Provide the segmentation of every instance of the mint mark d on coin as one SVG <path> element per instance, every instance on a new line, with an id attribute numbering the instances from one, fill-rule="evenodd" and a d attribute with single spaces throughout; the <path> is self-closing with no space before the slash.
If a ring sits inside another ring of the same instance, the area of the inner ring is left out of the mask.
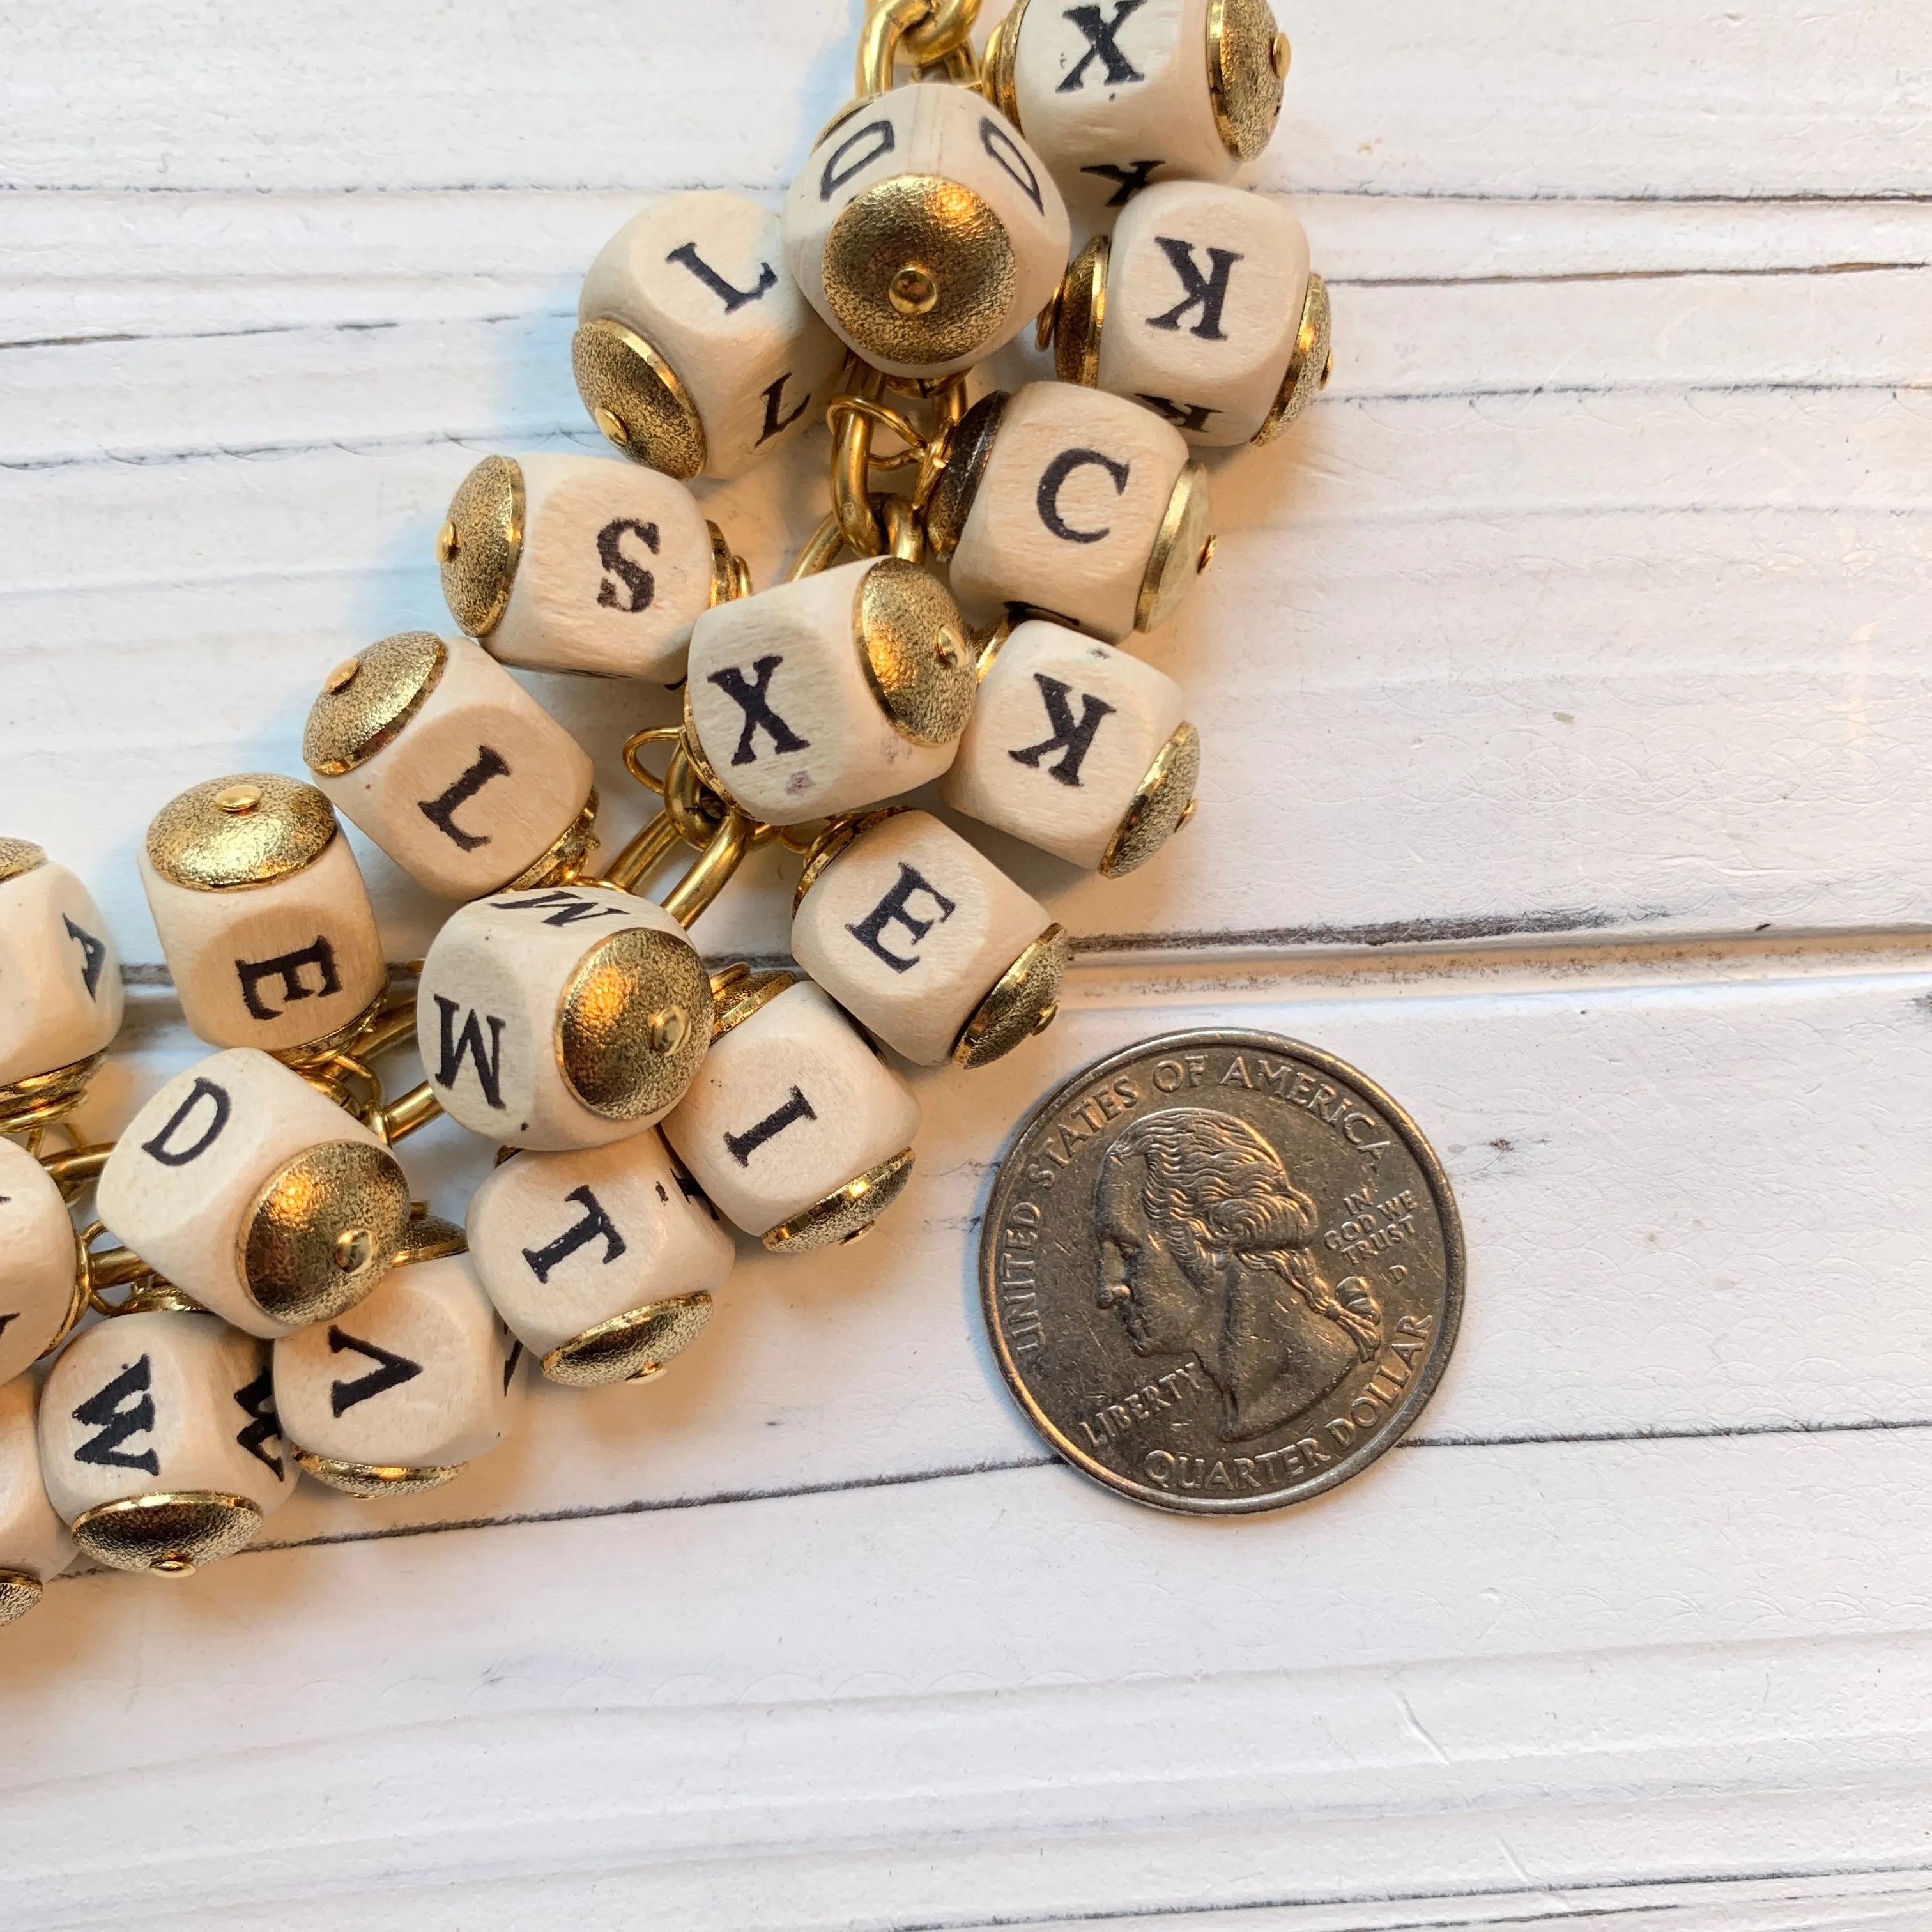
<path id="1" fill-rule="evenodd" d="M 1123 1494 L 1158 1508 L 1193 1514 L 1238 1514 L 1278 1508 L 1326 1491 L 1356 1474 L 1404 1435 L 1436 1387 L 1454 1344 L 1462 1299 L 1463 1254 L 1457 1211 L 1439 1162 L 1414 1124 L 1388 1095 L 1347 1064 L 1294 1041 L 1256 1033 L 1206 1031 L 1156 1038 L 1089 1066 L 1035 1111 L 1003 1161 L 988 1206 L 980 1250 L 982 1304 L 997 1358 L 1014 1396 L 1048 1443 L 1082 1472 Z"/>

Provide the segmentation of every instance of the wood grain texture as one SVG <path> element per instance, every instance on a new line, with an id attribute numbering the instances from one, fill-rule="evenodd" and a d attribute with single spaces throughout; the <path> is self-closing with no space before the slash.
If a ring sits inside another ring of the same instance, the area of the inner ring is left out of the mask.
<path id="1" fill-rule="evenodd" d="M 1925 1703 L 1932 1677 L 1923 1150 L 1932 1128 L 1927 617 L 1932 614 L 1931 56 L 1911 9 L 1487 1 L 1457 10 L 1383 0 L 1286 19 L 1296 46 L 1282 135 L 1251 180 L 1303 220 L 1336 308 L 1335 381 L 1282 446 L 1212 458 L 1221 554 L 1180 618 L 1144 654 L 1182 684 L 1207 751 L 1198 822 L 1143 872 L 1112 883 L 973 830 L 1082 946 L 1053 1031 L 991 1070 L 914 1075 L 926 1118 L 908 1196 L 873 1240 L 827 1259 L 741 1256 L 702 1339 L 649 1389 L 532 1390 L 517 1432 L 442 1492 L 371 1505 L 302 1485 L 250 1553 L 177 1591 L 82 1572 L 0 1640 L 0 1928 L 403 1928 L 1172 1927 L 1184 1932 L 1324 1932 L 1600 1923 L 1619 1932 L 1916 1932 L 1932 1915 Z M 567 356 L 584 268 L 650 194 L 722 185 L 772 207 L 848 82 L 857 2 L 410 1 L 376 11 L 166 0 L 0 18 L 9 110 L 0 157 L 0 830 L 40 838 L 96 894 L 136 983 L 121 1058 L 87 1115 L 108 1132 L 197 1054 L 166 988 L 133 857 L 155 808 L 216 772 L 299 769 L 301 724 L 321 673 L 382 634 L 445 625 L 431 541 L 455 484 L 488 451 L 596 451 Z M 1137 1512 L 1050 1463 L 1006 1403 L 978 1330 L 970 1253 L 998 1148 L 1064 1072 L 1135 1037 L 1194 1023 L 1269 1026 L 1350 1058 L 1408 1105 L 1444 1157 L 1468 1227 L 1470 1300 L 1457 1355 L 1415 1442 L 1342 1492 L 1281 1519 L 1195 1524 Z M 824 439 L 816 430 L 761 470 L 698 493 L 763 584 L 773 582 L 818 514 Z M 627 731 L 676 715 L 656 690 L 522 675 L 594 754 L 614 850 L 648 803 L 617 760 Z M 783 955 L 794 860 L 760 852 L 697 931 L 708 954 Z M 412 1192 L 457 1211 L 490 1152 L 445 1121 L 404 1145 Z M 358 837 L 391 958 L 419 956 L 442 912 Z M 1007 388 L 1045 372 L 1016 350 L 990 373 Z"/>

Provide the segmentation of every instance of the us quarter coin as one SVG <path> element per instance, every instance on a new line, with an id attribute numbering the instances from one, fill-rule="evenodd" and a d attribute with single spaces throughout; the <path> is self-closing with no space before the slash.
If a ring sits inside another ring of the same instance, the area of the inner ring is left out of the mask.
<path id="1" fill-rule="evenodd" d="M 982 1304 L 996 1356 L 1011 1390 L 1041 1435 L 1075 1467 L 1120 1494 L 1168 1511 L 1220 1515 L 1274 1509 L 1318 1495 L 1354 1476 L 1403 1436 L 1430 1396 L 1452 1350 L 1461 1309 L 1465 1259 L 1457 1210 L 1440 1163 L 1413 1122 L 1387 1094 L 1348 1064 L 1298 1042 L 1260 1034 L 1203 1030 L 1157 1038 L 1090 1065 L 1036 1110 L 1002 1162 L 989 1201 L 980 1251 Z"/>

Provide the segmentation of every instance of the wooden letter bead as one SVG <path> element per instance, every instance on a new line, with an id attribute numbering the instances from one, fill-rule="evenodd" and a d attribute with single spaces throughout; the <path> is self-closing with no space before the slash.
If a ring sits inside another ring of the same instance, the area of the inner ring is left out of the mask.
<path id="1" fill-rule="evenodd" d="M 39 1603 L 44 1584 L 68 1568 L 76 1553 L 71 1536 L 48 1500 L 40 1468 L 36 1421 L 38 1394 L 32 1383 L 22 1381 L 0 1387 L 0 1626 L 14 1622 Z"/>
<path id="2" fill-rule="evenodd" d="M 1301 333 L 1310 282 L 1308 244 L 1300 224 L 1280 205 L 1239 189 L 1177 182 L 1150 189 L 1124 212 L 1112 240 L 1096 373 L 1100 388 L 1138 400 L 1173 424 L 1190 444 L 1224 446 L 1256 440 L 1274 420 Z"/>
<path id="3" fill-rule="evenodd" d="M 40 1164 L 14 1142 L 0 1138 L 0 1384 L 10 1382 L 41 1356 L 64 1328 L 72 1310 L 78 1276 L 78 1250 L 75 1231 L 59 1190 Z"/>
<path id="4" fill-rule="evenodd" d="M 1126 653 L 1042 620 L 1017 625 L 983 668 L 975 712 L 943 790 L 946 802 L 957 810 L 1091 871 L 1117 877 L 1149 860 L 1178 826 L 1192 802 L 1200 763 L 1198 734 L 1184 718 L 1184 694 L 1172 679 Z"/>
<path id="5" fill-rule="evenodd" d="M 115 1568 L 181 1574 L 244 1547 L 292 1490 L 297 1473 L 280 1437 L 268 1347 L 209 1315 L 156 1310 L 122 1315 L 82 1330 L 56 1360 L 43 1392 L 38 1420 L 41 1468 L 49 1499 L 88 1557 Z"/>
<path id="6" fill-rule="evenodd" d="M 1111 643 L 1156 627 L 1173 614 L 1203 566 L 1209 536 L 1207 479 L 1178 430 L 1138 403 L 1075 385 L 1031 384 L 1007 399 L 991 395 L 974 407 L 999 418 L 976 479 L 962 476 L 955 488 L 971 491 L 952 556 L 951 585 L 963 609 L 986 616 L 1017 605 L 1048 613 Z M 970 440 L 974 430 L 970 412 L 961 430 Z"/>
<path id="7" fill-rule="evenodd" d="M 819 987 L 781 973 L 740 982 L 720 1011 L 721 1033 L 690 1092 L 664 1122 L 666 1138 L 706 1193 L 728 1219 L 776 1251 L 802 1251 L 852 1238 L 868 1228 L 900 1192 L 912 1168 L 911 1146 L 921 1114 L 915 1096 Z"/>
<path id="8" fill-rule="evenodd" d="M 952 86 L 910 86 L 857 104 L 825 130 L 790 190 L 783 212 L 783 244 L 793 277 L 834 332 L 872 366 L 891 375 L 932 380 L 968 368 L 1004 346 L 1035 318 L 1058 284 L 1070 243 L 1069 216 L 1053 178 L 1012 127 L 975 92 Z"/>
<path id="9" fill-rule="evenodd" d="M 118 1030 L 123 1010 L 123 988 L 118 956 L 100 911 L 78 878 L 29 842 L 0 838 L 0 1119 L 4 1118 L 15 1096 L 4 1090 L 41 1076 L 72 1070 L 72 1085 L 82 1084 L 92 1061 L 110 1045 Z"/>
<path id="10" fill-rule="evenodd" d="M 911 562 L 890 558 L 861 560 L 707 611 L 693 631 L 686 701 L 688 724 L 704 778 L 758 821 L 783 826 L 837 813 L 904 792 L 940 775 L 950 764 L 974 698 L 973 664 L 957 606 L 936 578 Z"/>
<path id="11" fill-rule="evenodd" d="M 188 1025 L 214 1046 L 250 1046 L 274 1052 L 316 1044 L 350 1029 L 385 992 L 388 971 L 373 910 L 357 863 L 326 797 L 314 787 L 274 775 L 255 774 L 203 783 L 173 800 L 152 821 L 138 860 L 140 876 Z"/>
<path id="12" fill-rule="evenodd" d="M 676 1168 L 659 1134 L 650 1131 L 601 1150 L 522 1155 L 497 1167 L 473 1196 L 467 1216 L 473 1264 L 496 1308 L 554 1381 L 577 1387 L 650 1378 L 701 1332 L 735 1259 L 735 1245 L 701 1194 Z"/>
<path id="13" fill-rule="evenodd" d="M 709 976 L 680 926 L 655 903 L 611 888 L 563 886 L 511 893 L 464 906 L 440 930 L 423 965 L 417 1005 L 418 1041 L 436 1095 L 453 1118 L 480 1135 L 520 1147 L 558 1149 L 598 1146 L 636 1134 L 658 1120 L 682 1095 L 706 1052 L 712 1011 Z"/>
<path id="14" fill-rule="evenodd" d="M 1058 178 L 1070 202 L 1090 210 L 1125 206 L 1151 182 L 1179 177 L 1222 182 L 1265 148 L 1279 117 L 1289 51 L 1265 0 L 1102 0 L 1102 4 L 1067 7 L 1058 0 L 1018 0 L 989 45 L 986 64 L 994 94 Z"/>
<path id="15" fill-rule="evenodd" d="M 784 271 L 778 218 L 740 196 L 703 190 L 666 196 L 652 202 L 614 237 L 595 259 L 583 286 L 572 357 L 579 392 L 599 429 L 628 457 L 678 478 L 736 476 L 820 418 L 842 362 L 842 349 Z"/>
<path id="16" fill-rule="evenodd" d="M 408 1187 L 400 1167 L 375 1134 L 279 1062 L 254 1049 L 234 1048 L 193 1065 L 160 1088 L 122 1132 L 98 1182 L 100 1215 L 121 1240 L 188 1296 L 252 1335 L 271 1339 L 345 1311 L 372 1290 L 396 1250 L 409 1214 Z"/>
<path id="17" fill-rule="evenodd" d="M 1064 935 L 1041 906 L 958 834 L 926 813 L 902 810 L 866 814 L 839 826 L 818 847 L 801 881 L 790 933 L 793 954 L 810 975 L 874 1034 L 917 1064 L 985 1065 L 1042 1028 L 1053 1018 L 1064 960 Z"/>
<path id="18" fill-rule="evenodd" d="M 412 1224 L 392 1268 L 375 1291 L 351 1313 L 277 1341 L 272 1353 L 275 1400 L 292 1451 L 304 1470 L 331 1486 L 364 1496 L 414 1492 L 437 1486 L 502 1441 L 521 1407 L 523 1346 L 506 1330 L 471 1268 L 461 1228 L 428 1218 Z"/>
<path id="19" fill-rule="evenodd" d="M 378 845 L 430 892 L 454 901 L 472 898 L 522 880 L 546 878 L 583 851 L 596 804 L 590 757 L 500 664 L 472 641 L 411 632 L 385 640 L 335 668 L 310 713 L 303 754 L 323 792 Z"/>
<path id="20" fill-rule="evenodd" d="M 709 605 L 736 595 L 736 560 L 684 484 L 656 471 L 589 456 L 488 457 L 460 485 L 437 541 L 445 596 L 458 622 L 500 662 L 533 668 L 674 683 L 683 677 L 692 624 Z"/>

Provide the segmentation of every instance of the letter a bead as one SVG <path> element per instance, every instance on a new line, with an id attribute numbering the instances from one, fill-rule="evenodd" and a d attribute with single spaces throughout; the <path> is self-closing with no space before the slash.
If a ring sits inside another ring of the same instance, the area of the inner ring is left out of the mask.
<path id="1" fill-rule="evenodd" d="M 590 759 L 574 739 L 474 641 L 411 632 L 386 639 L 335 668 L 313 706 L 304 734 L 304 757 L 320 786 L 338 808 L 427 890 L 446 899 L 464 900 L 517 883 L 545 882 L 582 857 L 596 807 Z"/>
<path id="2" fill-rule="evenodd" d="M 859 807 L 914 788 L 946 770 L 974 702 L 974 676 L 960 612 L 943 586 L 920 567 L 898 558 L 866 560 L 797 580 L 706 612 L 694 630 L 686 698 L 687 734 L 706 782 L 764 824 L 786 826 Z"/>
<path id="3" fill-rule="evenodd" d="M 254 774 L 208 782 L 177 796 L 152 821 L 136 862 L 187 1022 L 200 1037 L 214 1046 L 250 1046 L 277 1052 L 314 1046 L 352 1029 L 386 989 L 387 968 L 373 910 L 357 862 L 326 797 L 314 787 L 274 775 Z"/>
<path id="4" fill-rule="evenodd" d="M 88 1557 L 112 1568 L 178 1575 L 244 1547 L 293 1490 L 297 1471 L 280 1437 L 267 1346 L 206 1314 L 153 1310 L 122 1315 L 82 1330 L 56 1360 L 44 1389 L 38 1420 L 41 1465 L 49 1499 Z"/>
<path id="5" fill-rule="evenodd" d="M 41 1356 L 63 1332 L 74 1312 L 78 1274 L 78 1253 L 74 1228 L 59 1189 L 39 1162 L 14 1142 L 0 1138 L 0 1384 L 9 1383 Z"/>
<path id="6" fill-rule="evenodd" d="M 798 888 L 791 935 L 793 954 L 810 974 L 875 1035 L 917 1064 L 986 1065 L 1043 1028 L 1053 1018 L 1065 958 L 1064 935 L 1042 908 L 958 834 L 926 813 L 900 810 L 868 814 L 842 824 L 815 848 Z"/>
<path id="7" fill-rule="evenodd" d="M 584 406 L 607 437 L 632 460 L 679 478 L 737 476 L 821 419 L 842 360 L 842 349 L 784 272 L 778 218 L 742 196 L 704 190 L 665 196 L 649 203 L 598 254 L 584 282 L 572 360 Z"/>
<path id="8" fill-rule="evenodd" d="M 744 569 L 683 484 L 659 472 L 612 460 L 574 455 L 490 456 L 471 471 L 458 490 L 437 544 L 445 596 L 458 622 L 501 662 L 535 668 L 672 684 L 682 678 L 692 624 L 706 608 L 740 594 Z"/>
<path id="9" fill-rule="evenodd" d="M 707 1051 L 712 1012 L 710 978 L 679 924 L 654 902 L 608 887 L 567 886 L 502 893 L 460 908 L 438 933 L 422 968 L 417 1005 L 418 1042 L 434 1092 L 452 1116 L 476 1132 L 517 1147 L 556 1149 L 597 1146 L 637 1134 L 658 1120 L 682 1095 Z"/>
<path id="10" fill-rule="evenodd" d="M 22 1381 L 0 1388 L 0 1626 L 12 1622 L 36 1606 L 45 1583 L 69 1568 L 76 1552 L 71 1536 L 48 1500 L 40 1466 L 36 1424 L 38 1394 L 32 1382 Z"/>
<path id="11" fill-rule="evenodd" d="M 1112 643 L 1159 627 L 1179 607 L 1209 554 L 1207 477 L 1178 430 L 1141 404 L 1070 384 L 1032 384 L 1009 398 L 996 392 L 982 400 L 959 424 L 952 440 L 963 460 L 949 470 L 934 498 L 928 524 L 938 550 L 952 554 L 951 586 L 963 609 L 976 617 L 996 618 L 1016 605 L 1048 614 Z"/>
<path id="12" fill-rule="evenodd" d="M 1070 243 L 1070 220 L 1054 179 L 1008 123 L 972 89 L 937 86 L 908 87 L 860 102 L 824 131 L 788 196 L 782 219 L 785 256 L 800 289 L 842 340 L 871 366 L 891 376 L 933 380 L 967 369 L 1004 346 L 1034 319 L 1058 284 Z"/>
<path id="13" fill-rule="evenodd" d="M 821 989 L 783 973 L 740 980 L 723 995 L 712 1049 L 690 1091 L 664 1123 L 666 1138 L 706 1193 L 728 1218 L 775 1251 L 800 1252 L 852 1238 L 869 1227 L 901 1191 L 912 1169 L 911 1144 L 920 1118 L 918 1101 Z"/>
<path id="14" fill-rule="evenodd" d="M 980 688 L 973 718 L 943 788 L 946 802 L 957 810 L 1088 869 L 1117 877 L 1150 859 L 1184 820 L 1192 802 L 1200 760 L 1198 734 L 1184 718 L 1184 694 L 1172 679 L 1126 653 L 1042 620 L 1023 622 L 982 654 Z"/>
<path id="15" fill-rule="evenodd" d="M 652 1131 L 594 1151 L 523 1154 L 498 1166 L 474 1195 L 467 1215 L 473 1264 L 496 1307 L 554 1382 L 580 1387 L 650 1378 L 701 1332 L 735 1259 L 735 1245 L 701 1192 L 674 1165 L 660 1135 Z"/>
<path id="16" fill-rule="evenodd" d="M 987 47 L 989 92 L 1047 162 L 1074 205 L 1093 211 L 1126 207 L 1150 182 L 1178 177 L 1222 182 L 1265 148 L 1279 117 L 1289 51 L 1265 0 L 1099 0 L 1099 3 L 1068 7 L 1060 0 L 1018 0 Z"/>
<path id="17" fill-rule="evenodd" d="M 408 1218 L 409 1190 L 399 1166 L 376 1135 L 281 1064 L 256 1050 L 235 1048 L 194 1064 L 162 1088 L 136 1114 L 106 1162 L 97 1190 L 100 1214 L 122 1240 L 186 1295 L 252 1335 L 269 1339 L 342 1312 L 370 1292 L 387 1268 Z"/>
<path id="18" fill-rule="evenodd" d="M 463 1230 L 431 1216 L 410 1222 L 392 1267 L 375 1291 L 354 1310 L 334 1321 L 314 1324 L 274 1344 L 272 1364 L 276 1402 L 292 1451 L 302 1468 L 330 1486 L 362 1496 L 410 1493 L 436 1487 L 502 1441 L 523 1405 L 522 1345 L 509 1335 L 479 1285 L 466 1252 Z"/>
<path id="19" fill-rule="evenodd" d="M 79 1092 L 93 1065 L 118 1030 L 123 1011 L 123 989 L 118 956 L 100 910 L 78 879 L 29 842 L 0 837 L 0 1122 L 40 1100 Z"/>

